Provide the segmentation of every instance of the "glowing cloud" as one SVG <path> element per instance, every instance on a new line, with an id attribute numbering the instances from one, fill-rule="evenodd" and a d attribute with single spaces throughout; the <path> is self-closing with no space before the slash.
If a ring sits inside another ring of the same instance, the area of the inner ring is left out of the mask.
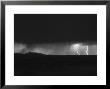
<path id="1" fill-rule="evenodd" d="M 71 45 L 70 49 L 73 53 L 75 55 L 88 55 L 88 45 L 84 45 L 79 43 L 80 44 L 75 44 Z"/>
<path id="2" fill-rule="evenodd" d="M 15 43 L 14 46 L 14 53 L 27 53 L 28 51 L 28 50 L 25 44 L 23 44 Z"/>
<path id="3" fill-rule="evenodd" d="M 30 52 L 35 53 L 39 53 L 47 55 L 97 55 L 96 50 L 97 52 L 97 46 L 95 45 L 85 45 L 82 43 L 73 43 L 72 45 L 70 44 L 65 45 L 63 44 L 58 45 L 60 44 L 53 44 L 55 45 L 51 44 L 43 44 L 35 45 L 37 44 L 33 45 L 28 45 L 17 43 L 15 43 L 14 46 L 14 53 L 16 53 L 25 54 Z"/>

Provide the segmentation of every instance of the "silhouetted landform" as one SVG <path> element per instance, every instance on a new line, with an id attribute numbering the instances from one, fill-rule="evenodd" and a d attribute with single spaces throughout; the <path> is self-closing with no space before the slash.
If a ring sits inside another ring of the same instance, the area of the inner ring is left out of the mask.
<path id="1" fill-rule="evenodd" d="M 97 76 L 97 57 L 96 55 L 92 56 L 94 55 L 84 56 L 85 55 L 81 56 L 73 55 L 75 56 L 66 55 L 68 56 L 64 55 L 46 55 L 38 53 L 34 53 L 30 52 L 32 53 L 22 54 L 14 54 L 14 75 L 17 76 Z"/>
<path id="2" fill-rule="evenodd" d="M 33 52 L 30 52 L 26 53 L 22 54 L 24 53 L 15 53 L 15 55 L 19 56 L 23 55 L 21 56 L 45 56 L 47 54 L 37 53 Z"/>

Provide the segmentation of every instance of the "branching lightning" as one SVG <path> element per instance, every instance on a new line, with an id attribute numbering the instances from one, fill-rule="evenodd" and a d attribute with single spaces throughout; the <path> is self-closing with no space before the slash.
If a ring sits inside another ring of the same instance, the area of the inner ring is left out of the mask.
<path id="1" fill-rule="evenodd" d="M 75 44 L 71 46 L 71 50 L 73 50 L 75 56 L 75 52 L 77 55 L 80 55 L 79 51 L 80 47 L 80 44 Z"/>
<path id="2" fill-rule="evenodd" d="M 86 53 L 88 56 L 88 46 L 86 46 Z"/>

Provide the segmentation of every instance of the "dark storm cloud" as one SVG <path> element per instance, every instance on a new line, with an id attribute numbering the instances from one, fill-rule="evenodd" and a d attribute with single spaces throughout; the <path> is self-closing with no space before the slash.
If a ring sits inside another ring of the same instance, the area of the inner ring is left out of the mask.
<path id="1" fill-rule="evenodd" d="M 59 43 L 63 42 L 80 41 L 97 41 L 97 15 L 95 14 L 15 14 L 14 17 L 14 37 L 16 42 L 19 42 L 27 44 L 46 43 Z"/>
<path id="2" fill-rule="evenodd" d="M 87 45 L 89 46 L 89 50 L 88 48 L 90 54 L 95 54 L 96 56 L 96 48 L 95 50 L 97 39 L 97 15 L 95 14 L 15 14 L 14 17 L 14 32 L 15 50 L 14 48 L 15 53 L 27 53 L 32 52 L 37 53 L 48 54 L 71 55 L 75 55 L 79 54 L 77 53 L 80 47 L 80 54 L 84 54 L 85 55 L 87 51 Z M 95 42 L 95 46 L 94 44 L 92 45 L 85 44 L 86 46 L 73 46 L 73 49 L 71 49 L 71 45 L 78 43 L 84 43 L 87 42 Z M 75 51 L 76 53 L 72 52 Z M 85 49 L 86 51 L 84 51 Z M 17 42 L 19 43 L 16 43 Z M 62 44 L 59 44 L 60 43 Z M 65 44 L 66 43 L 68 44 Z"/>

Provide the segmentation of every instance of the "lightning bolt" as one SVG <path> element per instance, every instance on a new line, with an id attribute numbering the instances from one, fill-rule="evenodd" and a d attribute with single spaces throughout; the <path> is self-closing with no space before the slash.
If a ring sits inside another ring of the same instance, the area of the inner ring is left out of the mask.
<path id="1" fill-rule="evenodd" d="M 86 46 L 86 53 L 88 56 L 88 46 Z"/>
<path id="2" fill-rule="evenodd" d="M 74 56 L 75 54 L 76 52 L 76 55 L 80 55 L 79 51 L 80 49 L 80 44 L 75 44 L 71 46 L 71 51 L 72 49 Z"/>
<path id="3" fill-rule="evenodd" d="M 71 47 L 71 49 L 74 55 L 84 55 L 82 54 L 81 53 L 82 50 L 85 54 L 86 55 L 88 55 L 88 45 L 85 46 L 81 44 L 73 44 Z"/>

